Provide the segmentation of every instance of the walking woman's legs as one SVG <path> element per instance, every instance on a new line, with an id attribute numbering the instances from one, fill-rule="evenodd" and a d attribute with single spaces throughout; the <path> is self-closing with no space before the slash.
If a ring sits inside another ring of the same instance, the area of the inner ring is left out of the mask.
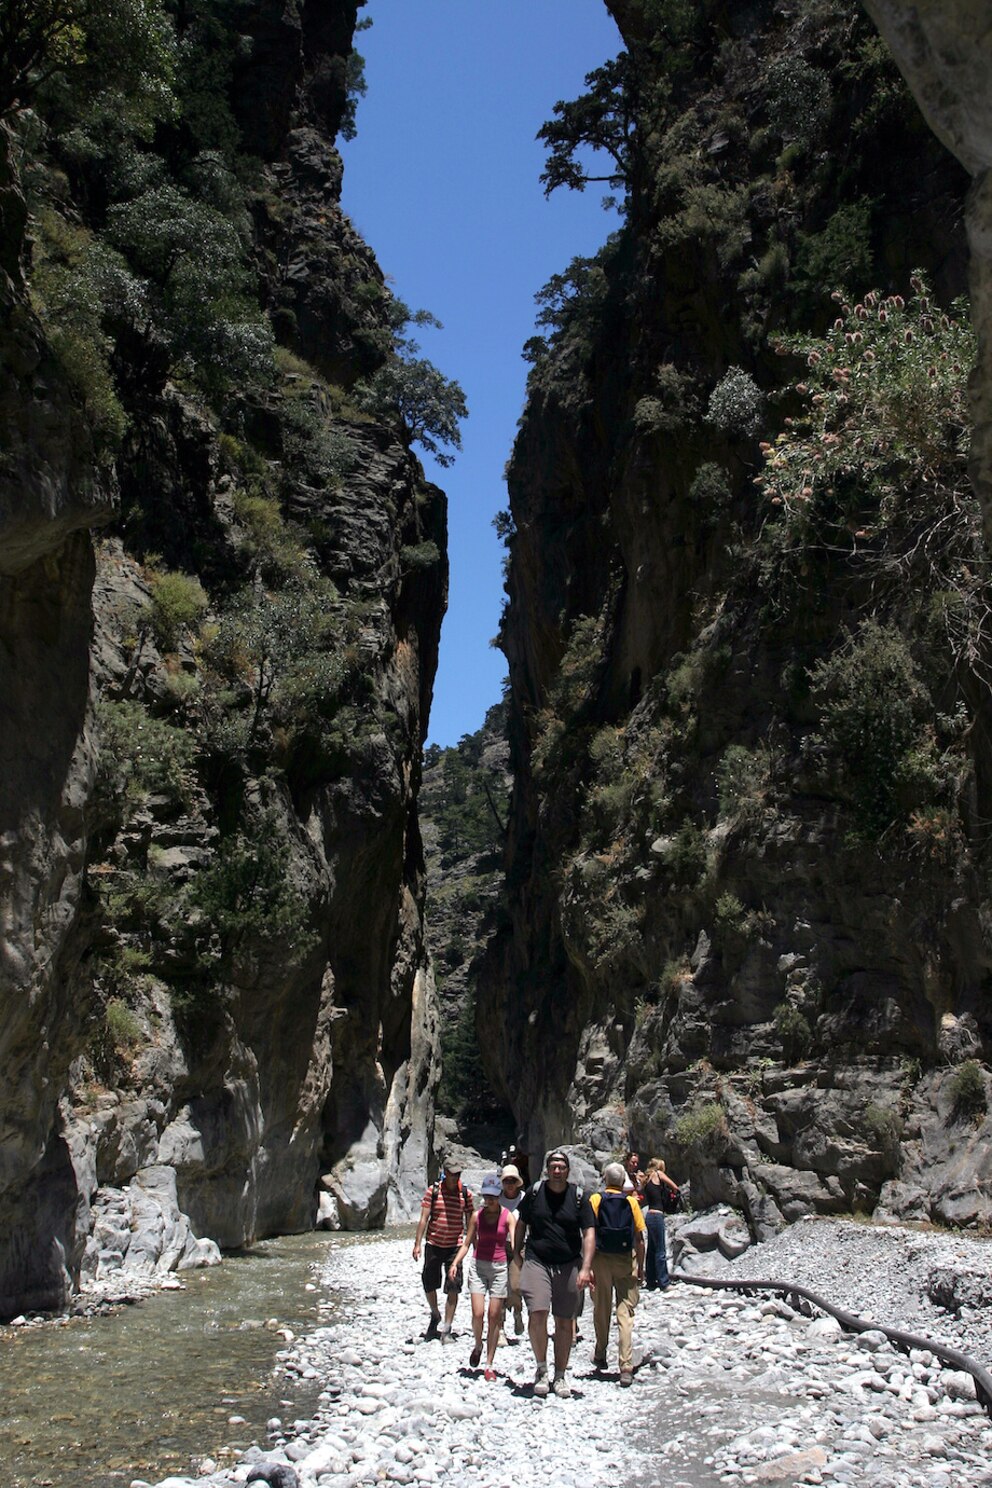
<path id="1" fill-rule="evenodd" d="M 505 1303 L 503 1299 L 490 1296 L 488 1309 L 487 1366 L 492 1369 L 503 1322 L 503 1316 Z"/>

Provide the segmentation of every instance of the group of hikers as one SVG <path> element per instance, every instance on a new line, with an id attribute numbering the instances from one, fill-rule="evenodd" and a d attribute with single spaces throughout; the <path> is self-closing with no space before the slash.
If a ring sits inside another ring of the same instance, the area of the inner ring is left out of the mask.
<path id="1" fill-rule="evenodd" d="M 509 1304 L 516 1336 L 524 1333 L 523 1306 L 527 1308 L 529 1337 L 536 1364 L 533 1395 L 570 1397 L 568 1369 L 586 1289 L 593 1293 L 594 1368 L 605 1371 L 613 1304 L 619 1333 L 619 1383 L 628 1387 L 633 1382 L 633 1320 L 642 1282 L 650 1290 L 668 1287 L 664 1215 L 678 1204 L 679 1191 L 660 1158 L 653 1158 L 642 1172 L 638 1152 L 603 1167 L 601 1190 L 588 1194 L 570 1178 L 569 1155 L 558 1148 L 547 1155 L 544 1177 L 530 1187 L 526 1153 L 514 1146 L 499 1171 L 484 1176 L 481 1185 L 482 1206 L 476 1211 L 472 1193 L 461 1182 L 461 1162 L 452 1154 L 443 1162 L 442 1175 L 425 1193 L 412 1251 L 414 1261 L 423 1260 L 422 1280 L 431 1314 L 425 1338 L 450 1343 L 465 1259 L 470 1256 L 468 1275 L 474 1342 L 468 1363 L 475 1369 L 481 1365 L 485 1330 L 485 1380 L 494 1381 L 496 1348 L 505 1341 L 504 1317 Z M 548 1375 L 549 1315 L 554 1318 L 552 1379 Z M 444 1319 L 438 1301 L 444 1291 Z"/>

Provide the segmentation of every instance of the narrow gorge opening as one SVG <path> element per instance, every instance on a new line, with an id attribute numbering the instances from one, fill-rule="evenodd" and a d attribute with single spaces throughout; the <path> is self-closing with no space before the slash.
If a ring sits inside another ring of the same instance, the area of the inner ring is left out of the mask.
<path id="1" fill-rule="evenodd" d="M 140 1261 L 163 1271 L 313 1220 L 355 1228 L 413 1218 L 436 1158 L 435 1093 L 456 1120 L 484 1080 L 486 1109 L 536 1153 L 566 1140 L 596 1166 L 632 1142 L 692 1176 L 696 1204 L 734 1206 L 757 1239 L 801 1215 L 850 1213 L 982 1227 L 989 1218 L 989 749 L 986 384 L 968 369 L 987 360 L 988 263 L 971 260 L 977 337 L 969 315 L 966 196 L 973 244 L 984 243 L 984 104 L 970 82 L 984 43 L 958 14 L 875 4 L 886 40 L 854 0 L 628 1 L 481 6 L 456 21 L 433 5 L 135 0 L 41 0 L 15 9 L 0 35 L 2 344 L 0 833 L 5 901 L 0 1313 L 51 1305 Z M 468 513 L 497 528 L 481 567 L 458 555 L 448 627 L 454 700 L 478 711 L 428 725 L 449 582 L 448 540 Z M 374 97 L 378 45 L 404 69 L 384 90 L 392 164 L 363 156 L 362 48 Z M 590 142 L 610 155 L 623 217 L 576 191 Z M 528 184 L 484 153 L 527 122 Z M 412 125 L 416 96 L 441 133 L 418 155 Z M 433 866 L 431 937 L 425 933 L 425 844 Z M 475 616 L 508 660 L 508 693 Z M 455 466 L 464 391 L 475 411 Z M 526 190 L 555 231 L 521 215 Z M 522 405 L 503 495 L 496 482 Z M 434 192 L 459 209 L 444 231 Z"/>

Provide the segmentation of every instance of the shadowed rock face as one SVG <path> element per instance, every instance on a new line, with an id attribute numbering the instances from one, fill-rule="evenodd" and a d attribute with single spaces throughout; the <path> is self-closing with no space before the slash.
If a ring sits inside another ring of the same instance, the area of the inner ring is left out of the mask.
<path id="1" fill-rule="evenodd" d="M 508 919 L 495 940 L 479 999 L 480 1042 L 534 1152 L 562 1139 L 583 1142 L 601 1156 L 626 1144 L 664 1156 L 677 1179 L 691 1178 L 695 1203 L 734 1202 L 759 1234 L 803 1213 L 861 1209 L 972 1224 L 987 1221 L 989 1052 L 986 832 L 989 774 L 987 687 L 965 684 L 977 731 L 968 744 L 970 844 L 938 869 L 893 829 L 881 842 L 859 833 L 850 802 L 812 763 L 821 718 L 810 680 L 870 610 L 916 643 L 911 584 L 885 598 L 853 542 L 808 557 L 770 603 L 763 555 L 776 515 L 760 501 L 762 454 L 795 413 L 774 346 L 783 330 L 829 327 L 828 283 L 844 282 L 852 304 L 870 288 L 907 293 L 913 267 L 928 270 L 945 305 L 965 286 L 964 172 L 936 143 L 885 60 L 890 115 L 863 113 L 884 91 L 858 69 L 881 53 L 866 21 L 762 5 L 700 7 L 686 70 L 669 69 L 670 51 L 652 32 L 660 9 L 634 0 L 609 3 L 637 69 L 641 104 L 627 226 L 587 279 L 536 364 L 509 472 L 513 532 L 503 642 L 511 674 L 510 736 L 515 779 L 507 859 Z M 872 229 L 860 278 L 818 258 L 818 285 L 802 278 L 820 233 L 858 200 L 871 202 Z M 709 411 L 716 386 L 736 366 L 769 398 L 758 435 L 729 437 Z M 769 769 L 749 807 L 720 781 L 757 752 Z M 772 87 L 800 78 L 810 108 L 790 137 Z M 777 288 L 754 289 L 776 261 L 783 275 Z M 974 1082 L 970 1114 L 959 1096 Z"/>
<path id="2" fill-rule="evenodd" d="M 336 753 L 298 762 L 290 777 L 197 785 L 179 806 L 154 792 L 122 811 L 102 790 L 100 705 L 109 698 L 161 709 L 175 668 L 192 664 L 192 654 L 169 657 L 133 616 L 146 613 L 151 591 L 143 554 L 225 586 L 247 578 L 245 551 L 213 417 L 168 382 L 150 347 L 120 347 L 129 432 L 115 460 L 97 462 L 89 429 L 48 348 L 25 283 L 25 205 L 0 133 L 0 424 L 5 452 L 0 481 L 0 1064 L 0 1315 L 61 1303 L 80 1270 L 104 1276 L 121 1263 L 115 1215 L 140 1212 L 148 1234 L 208 1236 L 227 1246 L 312 1224 L 319 1176 L 337 1199 L 341 1222 L 358 1228 L 409 1217 L 417 1208 L 432 1136 L 436 1057 L 434 986 L 422 935 L 423 862 L 415 804 L 446 588 L 446 506 L 395 429 L 362 417 L 347 426 L 351 465 L 341 482 L 322 485 L 283 458 L 285 513 L 319 536 L 318 564 L 360 620 L 347 661 L 363 679 Z M 263 187 L 252 206 L 263 293 L 284 345 L 345 388 L 376 367 L 382 344 L 355 320 L 355 285 L 382 286 L 376 263 L 339 208 L 341 164 L 333 143 L 345 102 L 345 66 L 358 7 L 350 0 L 286 7 L 261 0 L 244 15 L 254 46 L 232 93 L 249 148 L 263 163 Z M 191 1020 L 176 993 L 198 977 L 205 943 L 193 916 L 163 922 L 129 1001 L 126 1057 L 107 1052 L 103 961 L 121 933 L 106 916 L 105 886 L 154 867 L 166 898 L 213 862 L 234 813 L 260 811 L 286 847 L 285 874 L 305 906 L 306 952 L 278 939 L 242 939 L 207 1016 Z M 275 455 L 286 442 L 287 401 L 273 394 L 244 412 Z M 182 1263 L 186 1241 L 135 1256 L 143 1271 Z M 411 567 L 400 554 L 432 543 L 438 559 Z"/>
<path id="3" fill-rule="evenodd" d="M 932 129 L 972 175 L 973 184 L 968 202 L 966 222 L 971 256 L 970 277 L 973 317 L 979 340 L 979 361 L 972 387 L 975 433 L 972 468 L 976 488 L 983 506 L 987 533 L 992 534 L 992 106 L 989 99 L 992 82 L 992 18 L 983 0 L 924 0 L 910 6 L 894 0 L 865 0 L 865 6 L 879 27 Z"/>

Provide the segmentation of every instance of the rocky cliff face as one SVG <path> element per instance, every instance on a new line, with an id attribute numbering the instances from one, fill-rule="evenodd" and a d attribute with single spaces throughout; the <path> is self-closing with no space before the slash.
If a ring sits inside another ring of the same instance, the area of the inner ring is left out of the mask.
<path id="1" fill-rule="evenodd" d="M 964 174 L 925 131 L 878 37 L 854 5 L 679 6 L 615 0 L 628 58 L 606 116 L 628 121 L 618 164 L 629 196 L 625 226 L 595 260 L 579 261 L 552 287 L 509 478 L 513 527 L 503 644 L 510 664 L 514 788 L 508 861 L 509 926 L 499 936 L 480 998 L 481 1043 L 534 1151 L 565 1137 L 606 1153 L 627 1143 L 664 1155 L 698 1202 L 735 1202 L 758 1234 L 802 1213 L 857 1209 L 980 1224 L 988 1220 L 988 703 L 983 612 L 985 555 L 979 511 L 966 476 L 964 386 L 974 350 L 962 308 L 946 313 L 965 283 Z"/>
<path id="2" fill-rule="evenodd" d="M 992 189 L 989 182 L 992 165 L 992 117 L 988 105 L 988 87 L 992 69 L 992 32 L 986 7 L 978 0 L 958 0 L 951 4 L 933 3 L 908 6 L 886 0 L 868 0 L 866 7 L 878 25 L 931 127 L 972 176 L 966 218 L 970 256 L 970 285 L 974 319 L 979 338 L 977 368 L 973 388 L 972 407 L 975 431 L 971 474 L 984 511 L 987 534 L 992 532 Z"/>
<path id="3" fill-rule="evenodd" d="M 188 1230 L 227 1246 L 313 1223 L 319 1178 L 324 1212 L 346 1225 L 373 1225 L 411 1213 L 431 1141 L 436 1039 L 433 980 L 422 938 L 423 862 L 416 813 L 419 765 L 446 591 L 444 495 L 425 482 L 398 415 L 359 405 L 365 380 L 389 359 L 398 313 L 371 255 L 341 211 L 335 135 L 346 112 L 356 5 L 348 0 L 286 8 L 261 0 L 242 11 L 233 40 L 210 6 L 192 6 L 165 72 L 172 95 L 154 127 L 93 131 L 91 116 L 72 112 L 72 77 L 10 121 L 0 140 L 0 410 L 5 454 L 0 472 L 0 823 L 3 929 L 0 1124 L 0 1313 L 59 1303 L 81 1270 L 105 1276 L 128 1259 L 143 1270 L 198 1257 Z M 82 323 L 80 282 L 98 309 Z M 225 284 L 202 276 L 227 263 Z"/>

